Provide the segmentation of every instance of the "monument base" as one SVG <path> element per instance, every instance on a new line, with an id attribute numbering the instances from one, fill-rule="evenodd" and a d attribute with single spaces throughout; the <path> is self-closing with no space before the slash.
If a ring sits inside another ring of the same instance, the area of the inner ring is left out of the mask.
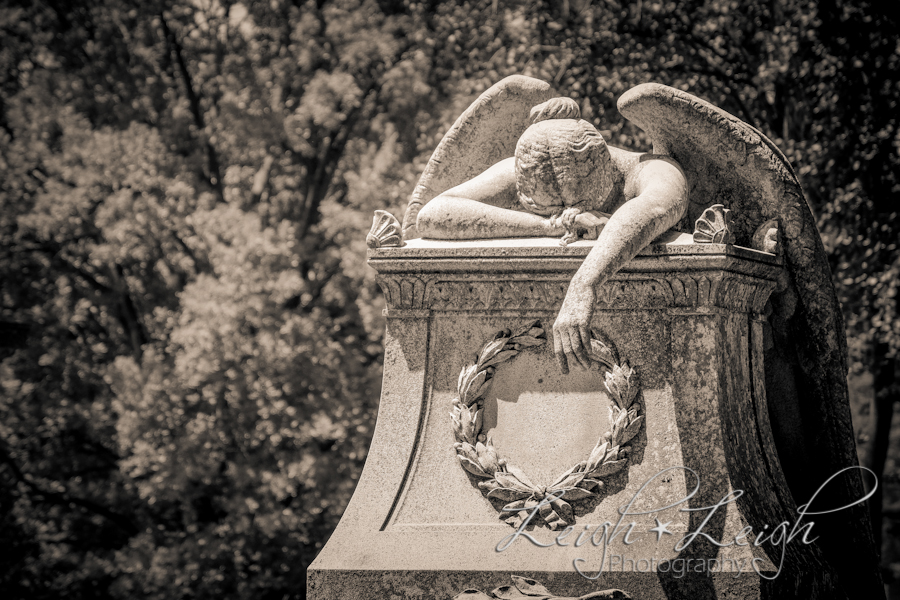
<path id="1" fill-rule="evenodd" d="M 469 589 L 489 594 L 520 576 L 538 581 L 552 596 L 575 597 L 616 587 L 634 598 L 790 598 L 801 588 L 808 597 L 829 597 L 833 577 L 816 546 L 802 540 L 805 528 L 784 479 L 773 442 L 765 393 L 763 359 L 766 301 L 779 282 L 783 267 L 774 255 L 730 245 L 690 243 L 690 236 L 673 236 L 669 242 L 650 246 L 598 290 L 592 326 L 637 391 L 627 406 L 608 369 L 561 375 L 547 337 L 572 276 L 593 245 L 587 241 L 560 248 L 555 240 L 498 240 L 479 242 L 411 241 L 406 247 L 370 249 L 369 260 L 387 297 L 384 380 L 377 424 L 364 472 L 339 526 L 308 571 L 308 595 L 312 600 L 410 598 L 452 598 Z M 495 467 L 468 466 L 450 415 L 462 395 L 468 366 L 487 373 L 483 396 L 470 407 L 478 410 L 479 460 Z M 568 468 L 596 474 L 568 486 L 553 481 Z M 613 454 L 596 469 L 590 458 L 606 438 Z M 498 467 L 482 449 L 493 447 L 507 462 Z M 515 586 L 494 597 L 528 597 Z M 631 424 L 625 434 L 617 416 L 627 412 Z"/>
<path id="2" fill-rule="evenodd" d="M 512 575 L 529 578 L 538 582 L 557 597 L 581 597 L 607 590 L 628 590 L 620 598 L 630 597 L 643 600 L 736 598 L 794 598 L 793 594 L 773 595 L 766 589 L 765 581 L 751 573 L 743 573 L 740 577 L 728 572 L 707 574 L 670 572 L 627 573 L 608 573 L 595 580 L 588 580 L 574 572 L 519 571 L 506 573 L 494 571 L 319 571 L 309 576 L 308 597 L 325 597 L 320 590 L 326 590 L 327 597 L 349 599 L 377 597 L 388 598 L 450 599 L 470 590 L 466 597 L 473 596 L 472 592 L 484 590 L 489 594 L 491 590 L 513 585 Z M 522 594 L 522 600 L 527 600 L 528 596 Z M 613 598 L 618 596 L 611 593 L 608 597 Z"/>

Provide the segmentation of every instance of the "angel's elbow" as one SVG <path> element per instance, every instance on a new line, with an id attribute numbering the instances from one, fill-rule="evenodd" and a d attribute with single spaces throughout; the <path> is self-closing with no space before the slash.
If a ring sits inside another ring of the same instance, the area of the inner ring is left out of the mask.
<path id="1" fill-rule="evenodd" d="M 420 235 L 424 237 L 432 237 L 431 233 L 434 226 L 432 211 L 429 210 L 430 204 L 426 204 L 419 212 L 416 219 L 416 227 Z"/>
<path id="2" fill-rule="evenodd" d="M 675 226 L 687 213 L 689 207 L 687 190 L 685 188 L 681 190 L 673 190 L 666 201 L 660 208 L 660 219 L 664 221 L 668 229 Z"/>
<path id="3" fill-rule="evenodd" d="M 674 210 L 679 220 L 687 213 L 689 206 L 689 185 L 687 180 L 683 173 L 679 172 L 677 179 L 672 186 L 674 201 L 673 199 Z"/>
<path id="4" fill-rule="evenodd" d="M 448 225 L 446 212 L 443 207 L 440 196 L 429 202 L 418 212 L 416 223 L 416 228 L 421 236 L 427 238 L 442 238 L 446 237 Z"/>
<path id="5" fill-rule="evenodd" d="M 687 213 L 689 208 L 689 188 L 687 183 L 685 180 L 673 203 L 673 215 L 676 222 L 681 220 Z"/>

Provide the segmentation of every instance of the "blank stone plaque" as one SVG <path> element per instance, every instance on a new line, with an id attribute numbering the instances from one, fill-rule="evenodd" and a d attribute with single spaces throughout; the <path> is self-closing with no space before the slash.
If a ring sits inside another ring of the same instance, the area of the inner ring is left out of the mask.
<path id="1" fill-rule="evenodd" d="M 536 485 L 549 485 L 563 472 L 587 457 L 602 434 L 609 429 L 608 416 L 609 399 L 603 385 L 603 371 L 572 369 L 568 375 L 562 375 L 548 343 L 541 347 L 523 351 L 514 359 L 498 367 L 484 405 L 485 430 L 502 456 L 525 471 Z"/>

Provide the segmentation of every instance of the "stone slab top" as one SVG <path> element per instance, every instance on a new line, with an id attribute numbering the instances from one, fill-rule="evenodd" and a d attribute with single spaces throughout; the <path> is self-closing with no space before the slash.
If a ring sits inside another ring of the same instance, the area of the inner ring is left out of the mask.
<path id="1" fill-rule="evenodd" d="M 527 271 L 562 271 L 575 270 L 595 245 L 596 240 L 581 240 L 561 247 L 558 238 L 513 238 L 459 241 L 425 239 L 421 238 L 410 240 L 402 247 L 385 247 L 367 250 L 368 264 L 380 273 L 414 271 L 506 271 L 516 269 Z M 657 271 L 720 268 L 729 270 L 739 262 L 757 272 L 774 276 L 783 264 L 783 258 L 767 252 L 730 244 L 694 243 L 691 234 L 679 232 L 669 232 L 640 252 L 637 257 L 620 270 L 624 272 Z"/>

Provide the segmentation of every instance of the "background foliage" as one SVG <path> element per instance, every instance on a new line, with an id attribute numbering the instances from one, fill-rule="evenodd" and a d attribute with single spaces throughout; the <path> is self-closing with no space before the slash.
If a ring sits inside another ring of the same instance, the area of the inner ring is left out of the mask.
<path id="1" fill-rule="evenodd" d="M 25 345 L 0 349 L 0 584 L 4 598 L 297 598 L 305 596 L 305 569 L 336 524 L 364 461 L 376 410 L 381 368 L 382 299 L 364 262 L 364 235 L 375 207 L 401 213 L 418 174 L 444 131 L 476 95 L 507 74 L 521 73 L 545 79 L 581 103 L 585 115 L 616 145 L 646 149 L 646 139 L 616 114 L 615 99 L 636 83 L 653 80 L 690 90 L 733 113 L 770 136 L 794 164 L 818 216 L 845 311 L 855 370 L 874 386 L 857 390 L 860 441 L 865 462 L 881 473 L 886 463 L 900 347 L 898 221 L 900 23 L 872 3 L 860 0 L 610 0 L 423 2 L 408 0 L 155 0 L 7 0 L 0 9 L 0 319 L 31 326 Z M 898 473 L 892 459 L 884 478 L 888 496 L 886 532 L 893 534 Z M 884 562 L 888 571 L 900 557 L 889 534 Z"/>

